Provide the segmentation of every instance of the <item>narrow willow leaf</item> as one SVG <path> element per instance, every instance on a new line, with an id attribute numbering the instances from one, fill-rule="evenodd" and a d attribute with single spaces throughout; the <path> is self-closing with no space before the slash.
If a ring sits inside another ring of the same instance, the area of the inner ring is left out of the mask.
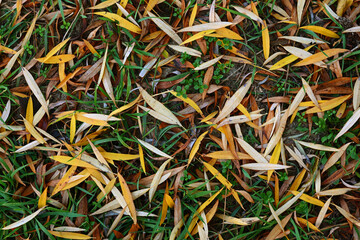
<path id="1" fill-rule="evenodd" d="M 172 159 L 169 159 L 161 165 L 155 175 L 151 183 L 149 193 L 149 201 L 151 202 L 154 196 L 158 186 L 160 182 L 160 180 L 162 176 L 166 166 L 171 160 Z"/>
<path id="2" fill-rule="evenodd" d="M 244 8 L 237 6 L 232 6 L 236 9 L 235 10 L 245 15 L 251 19 L 260 23 L 263 23 L 262 19 L 254 13 L 250 11 L 245 8 Z"/>
<path id="3" fill-rule="evenodd" d="M 141 144 L 142 145 L 151 151 L 161 156 L 166 157 L 172 159 L 172 157 L 158 149 L 152 145 L 142 140 L 138 139 L 137 139 Z"/>
<path id="4" fill-rule="evenodd" d="M 145 173 L 146 173 L 145 160 L 143 150 L 140 144 L 138 144 L 139 149 L 140 163 L 142 168 L 144 172 Z"/>
<path id="5" fill-rule="evenodd" d="M 258 152 L 249 144 L 244 140 L 241 138 L 236 138 L 240 145 L 256 162 L 261 163 L 268 163 L 268 161 Z"/>
<path id="6" fill-rule="evenodd" d="M 153 13 L 149 12 L 148 11 L 148 15 L 152 18 L 150 19 L 163 31 L 178 44 L 180 45 L 182 43 L 182 39 L 177 35 L 171 26 L 159 18 L 156 17 Z"/>
<path id="7" fill-rule="evenodd" d="M 348 143 L 339 148 L 339 151 L 335 152 L 328 160 L 324 166 L 322 173 L 323 173 L 335 164 L 345 152 L 347 148 L 351 143 L 351 142 Z"/>
<path id="8" fill-rule="evenodd" d="M 197 57 L 201 57 L 202 53 L 200 51 L 187 47 L 175 45 L 167 45 L 174 50 L 179 52 L 188 54 L 189 55 Z"/>
<path id="9" fill-rule="evenodd" d="M 311 64 L 314 64 L 321 61 L 333 56 L 337 54 L 342 53 L 349 51 L 348 49 L 343 49 L 333 48 L 335 49 L 330 49 L 319 52 L 312 55 L 293 65 L 294 67 L 303 66 Z"/>
<path id="10" fill-rule="evenodd" d="M 125 180 L 119 172 L 117 175 L 121 186 L 122 192 L 128 207 L 132 218 L 135 225 L 137 222 L 137 215 L 136 210 L 132 196 L 129 188 Z"/>
<path id="11" fill-rule="evenodd" d="M 279 160 L 280 156 L 281 148 L 281 140 L 276 146 L 274 150 L 270 160 L 269 163 L 273 164 L 277 164 Z M 269 170 L 268 173 L 267 182 L 269 183 L 272 173 L 273 175 L 274 170 Z"/>
<path id="12" fill-rule="evenodd" d="M 189 166 L 189 165 L 195 156 L 199 149 L 201 143 L 205 136 L 207 135 L 208 131 L 207 131 L 203 133 L 198 137 L 193 146 L 190 153 L 187 165 Z"/>
<path id="13" fill-rule="evenodd" d="M 102 2 L 98 4 L 95 6 L 88 8 L 89 9 L 97 10 L 100 9 L 106 8 L 120 1 L 118 0 L 109 0 Z"/>
<path id="14" fill-rule="evenodd" d="M 215 120 L 214 122 L 215 124 L 219 122 L 221 120 L 229 115 L 241 102 L 247 92 L 250 88 L 251 84 L 251 79 L 250 79 L 234 93 L 234 94 L 225 104 L 223 108 L 220 112 L 218 116 Z"/>
<path id="15" fill-rule="evenodd" d="M 42 194 L 41 194 L 39 199 L 38 202 L 38 208 L 40 209 L 46 206 L 47 194 L 47 192 L 48 188 L 45 188 L 45 189 Z"/>
<path id="16" fill-rule="evenodd" d="M 328 151 L 335 152 L 339 151 L 339 149 L 331 147 L 325 146 L 325 145 L 310 143 L 311 142 L 297 141 L 299 143 L 304 146 L 317 150 L 322 151 Z"/>
<path id="17" fill-rule="evenodd" d="M 340 36 L 335 33 L 334 32 L 323 27 L 310 25 L 308 26 L 304 26 L 299 28 L 302 29 L 304 29 L 312 31 L 316 33 L 318 33 L 328 37 L 335 38 L 340 38 Z"/>
<path id="18" fill-rule="evenodd" d="M 250 225 L 256 222 L 259 222 L 260 220 L 261 219 L 257 217 L 247 218 L 236 218 L 231 216 L 227 216 L 222 214 L 215 214 L 215 216 L 225 221 L 224 224 L 233 224 L 237 225 L 244 226 Z"/>
<path id="19" fill-rule="evenodd" d="M 280 170 L 289 168 L 292 166 L 278 165 L 280 164 L 262 163 L 247 163 L 249 164 L 245 164 L 241 165 L 241 167 L 252 170 L 259 171 L 277 170 Z"/>
<path id="20" fill-rule="evenodd" d="M 194 69 L 195 71 L 199 71 L 205 69 L 206 69 L 211 66 L 218 62 L 222 57 L 223 59 L 223 56 L 218 56 L 220 57 L 215 58 L 204 63 L 203 63 Z"/>
<path id="21" fill-rule="evenodd" d="M 72 117 L 71 116 L 70 129 L 70 143 L 74 143 L 73 142 L 75 136 L 76 130 L 76 118 L 74 113 Z"/>
<path id="22" fill-rule="evenodd" d="M 141 33 L 141 29 L 136 25 L 132 23 L 124 18 L 116 14 L 108 12 L 94 12 L 94 14 L 102 16 L 109 19 L 113 21 L 117 21 L 119 22 L 119 26 L 124 28 L 132 32 L 140 34 Z M 179 45 L 181 43 L 180 41 Z"/>
<path id="23" fill-rule="evenodd" d="M 278 216 L 280 215 L 292 206 L 301 196 L 304 192 L 306 190 L 304 190 L 302 191 L 293 198 L 291 199 L 277 210 L 275 211 Z M 269 222 L 275 218 L 272 216 L 270 216 L 267 221 L 268 222 Z"/>
<path id="24" fill-rule="evenodd" d="M 315 225 L 317 228 L 320 227 L 321 224 L 325 216 L 331 202 L 332 198 L 329 198 L 325 203 L 321 209 L 316 220 Z"/>
<path id="25" fill-rule="evenodd" d="M 321 109 L 321 108 L 309 84 L 302 78 L 300 79 L 302 79 L 302 83 L 308 96 L 314 104 L 314 105 L 320 109 Z"/>
<path id="26" fill-rule="evenodd" d="M 71 38 L 67 38 L 67 39 L 63 41 L 50 50 L 49 53 L 44 57 L 42 62 L 46 63 L 46 61 L 54 55 L 66 45 L 66 44 L 70 39 Z"/>
<path id="27" fill-rule="evenodd" d="M 75 57 L 75 55 L 71 54 L 62 54 L 64 55 L 60 55 L 49 57 L 40 58 L 36 59 L 38 61 L 42 63 L 49 64 L 56 64 L 65 63 L 70 61 L 74 59 Z"/>
<path id="28" fill-rule="evenodd" d="M 297 3 L 297 19 L 298 21 L 297 22 L 299 27 L 301 24 L 302 14 L 303 14 L 305 3 L 307 1 L 303 0 L 299 0 Z"/>
<path id="29" fill-rule="evenodd" d="M 211 30 L 214 30 L 226 27 L 232 25 L 232 23 L 230 22 L 215 22 L 213 23 L 206 23 L 197 25 L 184 28 L 178 31 L 179 32 L 199 32 Z M 179 44 L 181 44 L 180 42 Z"/>
<path id="30" fill-rule="evenodd" d="M 87 235 L 78 233 L 70 232 L 64 232 L 52 231 L 48 230 L 49 233 L 54 236 L 67 239 L 72 239 L 76 240 L 81 239 L 85 240 L 87 239 L 91 239 L 92 237 Z"/>
<path id="31" fill-rule="evenodd" d="M 359 120 L 360 116 L 360 108 L 358 108 L 353 114 L 336 136 L 334 140 L 334 141 L 340 137 L 344 134 Z"/>
<path id="32" fill-rule="evenodd" d="M 310 196 L 304 193 L 303 193 L 300 198 L 302 200 L 311 204 L 316 205 L 321 207 L 324 206 L 324 203 L 320 200 L 316 198 Z M 296 196 L 296 195 L 300 193 L 297 191 L 290 190 L 291 193 Z"/>
<path id="33" fill-rule="evenodd" d="M 41 208 L 39 209 L 35 212 L 26 217 L 25 217 L 22 219 L 18 221 L 3 228 L 1 229 L 4 230 L 8 230 L 16 228 L 25 224 L 35 218 L 44 208 Z"/>
<path id="34" fill-rule="evenodd" d="M 24 123 L 26 128 L 29 132 L 38 142 L 42 144 L 46 142 L 45 140 L 35 128 L 34 128 L 32 124 L 25 119 L 23 119 Z"/>
<path id="35" fill-rule="evenodd" d="M 146 103 L 150 105 L 154 111 L 158 112 L 163 115 L 170 119 L 176 124 L 180 126 L 182 126 L 180 122 L 174 114 L 160 102 L 155 99 L 141 87 L 139 85 L 139 89 L 142 96 L 146 102 Z"/>
<path id="36" fill-rule="evenodd" d="M 307 220 L 299 217 L 297 217 L 297 221 L 304 225 L 309 227 L 311 229 L 318 232 L 321 232 L 317 227 Z"/>
<path id="37" fill-rule="evenodd" d="M 334 204 L 333 204 L 342 215 L 348 220 L 357 226 L 360 227 L 360 220 L 359 220 L 354 216 L 348 212 L 344 209 Z"/>
<path id="38" fill-rule="evenodd" d="M 232 186 L 232 185 L 220 172 L 211 165 L 209 163 L 205 162 L 203 162 L 204 166 L 221 182 L 226 188 L 230 190 Z"/>
<path id="39" fill-rule="evenodd" d="M 45 112 L 49 115 L 47 103 L 39 87 L 35 81 L 33 77 L 30 73 L 26 68 L 22 68 L 23 73 L 26 81 L 29 87 L 35 96 L 38 100 Z"/>
<path id="40" fill-rule="evenodd" d="M 265 21 L 263 21 L 262 32 L 263 49 L 264 54 L 264 58 L 267 59 L 269 58 L 270 50 L 270 40 L 269 31 Z"/>
<path id="41" fill-rule="evenodd" d="M 179 97 L 175 91 L 170 91 L 171 94 L 180 99 L 191 106 L 193 108 L 199 113 L 203 116 L 203 114 L 201 110 L 197 104 L 191 99 L 189 97 L 185 98 L 182 96 L 180 95 Z"/>

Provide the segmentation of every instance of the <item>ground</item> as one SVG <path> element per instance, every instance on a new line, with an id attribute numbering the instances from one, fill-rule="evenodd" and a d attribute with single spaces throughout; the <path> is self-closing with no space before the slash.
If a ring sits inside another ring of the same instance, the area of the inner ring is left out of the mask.
<path id="1" fill-rule="evenodd" d="M 1 239 L 360 239 L 359 151 L 360 81 L 358 70 L 359 50 L 359 2 L 346 0 L 317 2 L 300 0 L 264 1 L 147 1 L 117 0 L 95 1 L 82 0 L 34 1 L 0 1 L 0 197 Z"/>

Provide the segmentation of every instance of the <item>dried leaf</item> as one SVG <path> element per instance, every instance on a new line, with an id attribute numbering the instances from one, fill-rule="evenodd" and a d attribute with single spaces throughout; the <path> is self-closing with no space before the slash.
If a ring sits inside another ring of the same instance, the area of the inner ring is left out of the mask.
<path id="1" fill-rule="evenodd" d="M 44 208 L 41 208 L 37 210 L 37 211 L 18 221 L 3 228 L 1 229 L 4 230 L 8 230 L 16 228 L 25 224 L 35 218 Z"/>
<path id="2" fill-rule="evenodd" d="M 171 160 L 172 159 L 169 159 L 161 165 L 155 175 L 151 183 L 149 193 L 149 201 L 151 202 L 153 198 L 159 184 L 160 184 L 160 180 L 162 176 L 166 166 Z"/>

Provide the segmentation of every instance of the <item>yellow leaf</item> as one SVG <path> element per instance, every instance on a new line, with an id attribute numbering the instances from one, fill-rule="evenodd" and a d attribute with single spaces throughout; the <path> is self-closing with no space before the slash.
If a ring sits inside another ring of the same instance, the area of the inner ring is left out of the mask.
<path id="1" fill-rule="evenodd" d="M 337 112 L 336 115 L 337 118 L 341 118 L 343 115 L 346 109 L 346 102 L 345 102 L 343 103 L 342 103 Z"/>
<path id="2" fill-rule="evenodd" d="M 42 144 L 46 142 L 45 140 L 40 134 L 33 126 L 32 124 L 25 119 L 24 120 L 23 118 L 24 122 L 26 128 L 29 132 L 38 142 Z"/>
<path id="3" fill-rule="evenodd" d="M 67 183 L 72 175 L 74 174 L 77 168 L 77 166 L 71 166 L 69 169 L 60 180 L 55 187 L 52 193 L 52 196 L 59 192 Z"/>
<path id="4" fill-rule="evenodd" d="M 213 112 L 201 120 L 201 122 L 206 122 L 213 118 L 218 112 L 219 111 L 215 111 Z"/>
<path id="5" fill-rule="evenodd" d="M 306 111 L 306 114 L 308 114 L 320 112 L 326 111 L 334 108 L 338 106 L 344 102 L 352 96 L 350 95 L 344 95 L 346 96 L 342 96 L 335 98 L 332 99 L 323 103 L 320 103 L 320 105 L 321 109 L 317 108 L 319 107 L 314 107 Z"/>
<path id="6" fill-rule="evenodd" d="M 62 47 L 66 45 L 65 44 L 71 39 L 69 38 L 65 40 L 60 43 L 53 48 L 51 50 L 44 58 L 41 59 L 43 59 L 42 62 L 46 63 L 47 61 L 48 60 L 60 50 L 61 50 Z"/>
<path id="7" fill-rule="evenodd" d="M 75 158 L 67 156 L 51 156 L 50 158 L 61 163 L 67 164 L 68 165 L 81 167 L 86 168 L 98 169 L 97 168 L 90 164 L 86 162 L 79 159 L 80 158 Z"/>
<path id="8" fill-rule="evenodd" d="M 186 40 L 180 44 L 180 46 L 191 42 L 204 37 L 205 36 L 214 32 L 216 31 L 214 30 L 205 30 L 207 31 L 202 31 L 198 33 L 197 33 Z"/>
<path id="9" fill-rule="evenodd" d="M 116 14 L 107 12 L 97 12 L 93 13 L 107 18 L 113 21 L 117 21 L 119 22 L 119 26 L 124 28 L 132 32 L 140 34 L 141 33 L 141 29 L 137 26 L 124 18 Z"/>
<path id="10" fill-rule="evenodd" d="M 133 199 L 129 188 L 125 180 L 119 172 L 118 174 L 118 176 L 122 191 L 124 197 L 130 212 L 131 216 L 133 220 L 134 224 L 137 224 L 137 215 Z"/>
<path id="11" fill-rule="evenodd" d="M 233 31 L 226 28 L 221 28 L 216 30 L 216 34 L 220 35 L 222 37 L 235 40 L 243 40 L 243 39 L 240 35 Z"/>
<path id="12" fill-rule="evenodd" d="M 222 188 L 203 203 L 197 210 L 188 228 L 188 232 L 192 232 L 192 231 L 196 224 L 199 218 L 200 217 L 198 217 L 203 210 L 220 194 L 223 189 L 224 188 Z M 185 237 L 186 238 L 188 237 L 188 233 Z"/>
<path id="13" fill-rule="evenodd" d="M 146 12 L 150 12 L 155 6 L 159 1 L 160 0 L 149 0 L 147 5 L 146 8 Z"/>
<path id="14" fill-rule="evenodd" d="M 310 25 L 308 26 L 304 26 L 299 28 L 302 29 L 304 29 L 312 31 L 316 33 L 323 34 L 321 35 L 327 36 L 333 38 L 340 38 L 340 36 L 335 33 L 334 32 L 323 27 L 318 26 L 314 26 Z"/>
<path id="15" fill-rule="evenodd" d="M 206 157 L 209 157 L 215 159 L 235 159 L 234 155 L 230 152 L 232 151 L 215 151 L 217 152 L 213 152 L 206 155 Z M 253 158 L 246 154 L 241 152 L 237 152 L 238 157 L 241 159 L 253 159 Z"/>
<path id="16" fill-rule="evenodd" d="M 170 91 L 171 94 L 180 99 L 191 106 L 193 108 L 200 114 L 203 116 L 203 114 L 201 110 L 197 104 L 191 99 L 188 97 L 184 98 L 184 97 L 180 95 L 179 97 L 175 91 Z"/>
<path id="17" fill-rule="evenodd" d="M 269 31 L 265 21 L 263 21 L 262 32 L 263 48 L 265 60 L 266 59 L 269 57 L 270 51 L 270 42 Z"/>
<path id="18" fill-rule="evenodd" d="M 8 54 L 16 54 L 17 52 L 16 51 L 1 45 L 0 46 L 0 51 L 3 51 Z"/>
<path id="19" fill-rule="evenodd" d="M 321 232 L 317 227 L 310 222 L 305 219 L 298 217 L 297 218 L 298 222 L 299 222 L 307 226 L 311 229 L 318 232 Z"/>
<path id="20" fill-rule="evenodd" d="M 78 233 L 70 232 L 66 232 L 52 231 L 48 230 L 48 232 L 54 236 L 63 238 L 68 239 L 72 239 L 76 240 L 80 239 L 91 239 L 92 237 L 87 235 Z"/>
<path id="21" fill-rule="evenodd" d="M 90 175 L 90 173 L 86 170 L 83 171 L 78 174 L 78 175 L 70 177 L 68 183 L 60 190 L 62 191 L 70 189 L 78 185 L 87 179 Z"/>
<path id="22" fill-rule="evenodd" d="M 300 198 L 302 200 L 309 203 L 314 205 L 321 206 L 321 207 L 325 205 L 324 204 L 322 201 L 308 195 L 303 193 Z M 294 195 L 300 194 L 298 193 L 300 192 L 291 190 L 290 192 Z"/>
<path id="23" fill-rule="evenodd" d="M 118 109 L 117 109 L 112 112 L 111 112 L 109 116 L 114 116 L 112 115 L 118 114 L 132 107 L 133 106 L 140 100 L 141 96 L 140 94 L 135 100 L 123 106 Z"/>
<path id="24" fill-rule="evenodd" d="M 205 162 L 203 162 L 204 166 L 221 182 L 225 187 L 226 185 L 226 188 L 230 190 L 232 186 L 232 185 L 220 172 L 211 165 L 209 163 Z"/>
<path id="25" fill-rule="evenodd" d="M 106 193 L 106 195 L 111 191 L 114 186 L 116 182 L 116 178 L 113 178 L 113 180 L 112 178 L 108 184 L 106 184 L 104 191 L 105 189 L 105 194 L 102 192 L 99 193 L 97 197 L 97 201 L 99 202 L 105 195 Z"/>
<path id="26" fill-rule="evenodd" d="M 30 123 L 31 123 L 32 125 L 34 116 L 33 109 L 33 101 L 31 95 L 28 99 L 28 101 L 26 111 L 26 120 Z M 28 144 L 30 141 L 31 136 L 30 134 L 26 136 Z M 27 132 L 28 131 L 30 130 L 26 128 Z"/>
<path id="27" fill-rule="evenodd" d="M 46 205 L 47 196 L 47 192 L 48 188 L 45 188 L 45 189 L 41 195 L 40 196 L 40 197 L 38 201 L 38 207 L 39 209 L 45 207 Z"/>
<path id="28" fill-rule="evenodd" d="M 175 203 L 174 202 L 172 198 L 167 194 L 165 192 L 164 196 L 165 200 L 166 201 L 168 206 L 171 208 L 173 208 Z"/>
<path id="29" fill-rule="evenodd" d="M 274 70 L 278 69 L 295 61 L 299 58 L 298 57 L 294 55 L 290 55 L 275 63 L 269 70 Z M 308 51 L 315 45 L 312 45 L 304 49 L 304 51 Z"/>
<path id="30" fill-rule="evenodd" d="M 344 49 L 334 48 L 336 49 L 330 49 L 319 52 L 308 57 L 299 62 L 292 66 L 302 66 L 312 64 L 323 60 L 333 56 L 337 54 L 349 51 L 350 50 Z"/>
<path id="31" fill-rule="evenodd" d="M 305 168 L 298 174 L 298 175 L 290 187 L 289 190 L 285 196 L 286 199 L 280 203 L 282 205 L 286 203 L 286 202 L 290 200 L 290 198 L 286 198 L 288 196 L 292 193 L 289 193 L 293 190 L 296 191 L 299 187 L 306 173 L 307 172 Z"/>
<path id="32" fill-rule="evenodd" d="M 61 55 L 54 56 L 47 58 L 47 57 L 35 59 L 38 61 L 47 64 L 55 64 L 64 63 L 73 60 L 75 57 L 75 55 L 71 54 L 65 54 Z"/>
<path id="33" fill-rule="evenodd" d="M 91 52 L 92 54 L 96 56 L 100 56 L 100 55 L 96 50 L 90 43 L 91 42 L 86 41 L 88 40 L 83 39 L 83 40 L 85 44 Z"/>
<path id="34" fill-rule="evenodd" d="M 240 103 L 237 107 L 239 111 L 245 115 L 249 120 L 253 120 L 252 119 L 250 114 L 244 106 Z"/>
<path id="35" fill-rule="evenodd" d="M 208 132 L 207 130 L 206 132 L 202 133 L 197 139 L 194 144 L 191 150 L 188 161 L 188 165 L 190 164 L 196 154 L 199 149 L 201 142 L 204 138 Z"/>
<path id="36" fill-rule="evenodd" d="M 197 13 L 198 7 L 197 3 L 195 3 L 195 5 L 193 9 L 190 17 L 189 24 L 190 27 L 193 26 L 194 21 Z"/>
<path id="37" fill-rule="evenodd" d="M 145 174 L 146 172 L 145 162 L 143 150 L 140 144 L 138 144 L 139 149 L 139 153 L 140 161 L 142 168 L 144 172 Z"/>
<path id="38" fill-rule="evenodd" d="M 108 7 L 118 2 L 120 0 L 108 0 L 103 2 L 102 2 L 98 4 L 95 6 L 89 8 L 87 9 L 92 9 L 96 10 Z"/>
<path id="39" fill-rule="evenodd" d="M 74 113 L 71 118 L 70 129 L 70 143 L 74 143 L 73 142 L 75 136 L 76 128 L 76 118 Z"/>
<path id="40" fill-rule="evenodd" d="M 274 150 L 270 160 L 269 163 L 273 164 L 277 164 L 279 160 L 281 149 L 281 141 L 279 141 L 276 146 Z M 275 170 L 268 170 L 268 175 L 267 182 L 269 183 L 271 176 L 274 171 Z"/>

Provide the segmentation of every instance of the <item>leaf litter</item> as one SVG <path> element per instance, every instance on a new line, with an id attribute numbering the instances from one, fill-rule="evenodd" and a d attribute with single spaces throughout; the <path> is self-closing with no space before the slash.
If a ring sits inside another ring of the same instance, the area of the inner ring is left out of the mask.
<path id="1" fill-rule="evenodd" d="M 360 210 L 359 140 L 360 128 L 358 59 L 359 31 L 356 21 L 360 6 L 356 1 L 315 2 L 308 1 L 267 3 L 259 1 L 134 1 L 67 1 L 47 2 L 17 1 L 1 3 L 0 28 L 0 142 L 2 230 L 0 239 L 105 239 L 184 239 L 189 238 L 210 239 L 316 239 L 351 239 L 354 234 L 358 237 Z"/>

